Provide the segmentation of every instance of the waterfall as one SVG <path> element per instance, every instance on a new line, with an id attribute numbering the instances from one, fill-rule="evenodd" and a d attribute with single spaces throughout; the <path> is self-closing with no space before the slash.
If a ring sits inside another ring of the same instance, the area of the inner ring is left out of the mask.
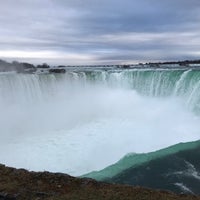
<path id="1" fill-rule="evenodd" d="M 27 168 L 33 170 L 46 170 L 64 172 L 74 175 L 80 175 L 95 170 L 99 170 L 114 163 L 129 152 L 149 152 L 182 142 L 193 141 L 199 139 L 200 121 L 199 113 L 200 91 L 200 71 L 194 70 L 132 69 L 86 70 L 81 68 L 68 71 L 64 74 L 20 74 L 8 73 L 0 74 L 0 151 L 5 153 L 0 154 L 0 162 L 11 166 Z"/>
<path id="2" fill-rule="evenodd" d="M 95 71 L 79 71 L 69 72 L 65 74 L 6 74 L 0 75 L 0 101 L 2 102 L 6 99 L 7 102 L 12 102 L 17 100 L 23 103 L 39 101 L 46 101 L 53 96 L 58 95 L 61 93 L 66 93 L 72 90 L 75 86 L 83 87 L 92 83 L 94 85 L 102 85 L 114 88 L 122 88 L 131 89 L 137 91 L 139 94 L 152 97 L 176 96 L 184 99 L 188 108 L 195 110 L 199 110 L 200 92 L 200 71 L 192 70 L 117 70 L 112 70 L 108 71 L 100 70 Z"/>

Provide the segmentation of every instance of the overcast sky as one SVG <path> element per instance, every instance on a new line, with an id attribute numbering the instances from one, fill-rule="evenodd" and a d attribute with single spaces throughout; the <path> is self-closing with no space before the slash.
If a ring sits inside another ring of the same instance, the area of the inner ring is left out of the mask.
<path id="1" fill-rule="evenodd" d="M 153 61 L 174 60 L 196 59 L 200 58 L 200 0 L 0 0 L 0 58 L 8 60 L 12 60 L 27 61 L 35 63 L 41 63 L 46 62 L 50 64 L 79 64 L 132 63 Z"/>

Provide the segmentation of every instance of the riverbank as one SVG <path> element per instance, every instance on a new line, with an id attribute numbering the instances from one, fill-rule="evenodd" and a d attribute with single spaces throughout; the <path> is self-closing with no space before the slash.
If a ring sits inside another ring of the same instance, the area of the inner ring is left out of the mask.
<path id="1" fill-rule="evenodd" d="M 66 174 L 59 173 L 41 172 L 30 172 L 26 170 L 22 169 L 18 169 L 7 167 L 3 165 L 0 165 L 0 199 L 3 200 L 37 200 L 60 200 L 71 199 L 73 200 L 78 199 L 87 200 L 91 199 L 100 200 L 114 199 L 133 200 L 135 199 L 140 200 L 140 199 L 145 200 L 157 200 L 155 199 L 164 200 L 168 199 L 171 200 L 200 200 L 200 197 L 187 195 L 177 195 L 173 193 L 164 191 L 156 191 L 146 188 L 126 186 L 127 185 L 109 184 L 95 181 L 91 179 L 83 178 L 83 179 L 70 176 Z"/>

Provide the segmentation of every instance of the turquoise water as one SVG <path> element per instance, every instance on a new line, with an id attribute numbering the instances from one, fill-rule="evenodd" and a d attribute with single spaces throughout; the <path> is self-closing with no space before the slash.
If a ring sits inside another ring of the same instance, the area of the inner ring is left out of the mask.
<path id="1" fill-rule="evenodd" d="M 198 147 L 200 147 L 200 141 L 196 141 L 194 142 L 182 143 L 171 146 L 167 148 L 163 149 L 153 152 L 141 154 L 128 154 L 116 163 L 100 171 L 92 172 L 82 176 L 84 177 L 95 178 L 93 179 L 100 180 L 105 180 L 116 176 L 126 170 L 130 168 L 134 168 L 154 160 L 165 157 L 171 155 L 176 154 L 176 153 L 181 151 L 194 149 Z"/>
<path id="2" fill-rule="evenodd" d="M 4 74 L 0 75 L 0 93 L 2 97 L 7 95 L 7 89 L 11 90 L 12 94 L 16 96 L 20 96 L 15 94 L 16 91 L 22 93 L 21 98 L 30 99 L 28 100 L 35 99 L 34 100 L 46 97 L 45 95 L 50 95 L 57 90 L 62 87 L 74 87 L 78 85 L 84 85 L 89 84 L 98 85 L 103 85 L 108 87 L 119 88 L 133 89 L 142 95 L 154 97 L 164 97 L 175 96 L 183 98 L 187 107 L 191 108 L 195 112 L 199 111 L 200 105 L 200 71 L 187 69 L 188 70 L 166 70 L 162 69 L 153 70 L 149 69 L 139 70 L 134 69 L 130 70 L 106 70 L 108 71 L 100 70 L 86 71 L 79 69 L 79 70 L 67 72 L 66 74 L 34 74 L 30 75 L 26 74 Z"/>

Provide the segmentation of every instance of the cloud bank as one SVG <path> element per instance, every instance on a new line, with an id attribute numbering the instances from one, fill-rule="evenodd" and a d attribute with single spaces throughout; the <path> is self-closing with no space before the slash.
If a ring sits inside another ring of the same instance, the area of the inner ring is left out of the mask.
<path id="1" fill-rule="evenodd" d="M 200 30 L 199 26 L 200 18 L 200 0 L 169 0 L 165 1 L 155 0 L 126 0 L 122 1 L 114 0 L 42 0 L 5 0 L 7 1 L 0 0 L 1 5 L 0 8 L 0 58 L 20 60 L 34 62 L 46 62 L 54 64 L 80 64 L 131 63 L 153 61 L 191 59 L 196 59 L 200 57 Z"/>

